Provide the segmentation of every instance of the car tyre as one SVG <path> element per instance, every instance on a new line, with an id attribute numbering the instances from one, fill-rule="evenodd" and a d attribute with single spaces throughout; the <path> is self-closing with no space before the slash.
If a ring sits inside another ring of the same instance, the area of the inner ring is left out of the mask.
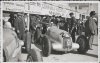
<path id="1" fill-rule="evenodd" d="M 41 52 L 35 49 L 31 49 L 30 53 L 28 54 L 27 59 L 26 61 L 29 62 L 42 62 L 43 60 L 41 53 Z"/>
<path id="2" fill-rule="evenodd" d="M 87 52 L 89 48 L 89 43 L 87 39 L 84 35 L 80 35 L 82 36 L 79 36 L 76 42 L 77 43 L 79 44 L 79 49 L 76 50 L 81 54 L 83 54 Z"/>
<path id="3" fill-rule="evenodd" d="M 47 57 L 48 56 L 51 54 L 51 43 L 49 39 L 45 36 L 42 38 L 42 52 L 43 56 Z"/>

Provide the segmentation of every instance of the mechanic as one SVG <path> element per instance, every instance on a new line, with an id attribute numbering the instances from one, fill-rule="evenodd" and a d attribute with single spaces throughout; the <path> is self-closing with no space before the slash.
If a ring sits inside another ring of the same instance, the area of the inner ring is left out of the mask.
<path id="1" fill-rule="evenodd" d="M 9 20 L 8 20 L 11 24 L 12 27 L 14 27 L 14 13 L 11 13 L 10 16 Z"/>
<path id="2" fill-rule="evenodd" d="M 42 17 L 40 15 L 36 15 L 36 21 L 34 21 L 35 23 L 35 27 L 36 27 L 34 34 L 34 43 L 38 44 L 42 44 L 40 42 L 41 31 L 41 28 L 42 26 L 40 22 L 42 21 Z M 33 23 L 33 24 L 34 24 L 34 23 Z"/>
<path id="3" fill-rule="evenodd" d="M 55 19 L 55 15 L 52 15 L 51 19 L 51 23 L 52 21 L 54 24 Z"/>
<path id="4" fill-rule="evenodd" d="M 76 26 L 76 18 L 74 17 L 74 13 L 71 13 L 69 14 L 71 18 L 69 19 L 71 20 L 70 23 L 70 30 L 73 42 L 75 42 L 75 38 Z"/>
<path id="5" fill-rule="evenodd" d="M 60 19 L 58 16 L 52 15 L 51 20 L 51 21 L 53 24 L 54 25 L 58 27 L 59 29 L 59 25 Z"/>
<path id="6" fill-rule="evenodd" d="M 34 43 L 34 38 L 37 36 L 34 37 L 35 32 L 37 23 L 37 17 L 38 19 L 37 15 L 31 15 L 30 18 L 30 31 L 32 35 L 32 43 Z"/>
<path id="7" fill-rule="evenodd" d="M 85 24 L 85 34 L 89 39 L 89 49 L 92 50 L 92 46 L 94 38 L 94 35 L 97 35 L 97 27 L 95 19 L 95 15 L 96 15 L 95 11 L 91 11 L 90 13 L 90 17 L 88 19 Z"/>
<path id="8" fill-rule="evenodd" d="M 25 27 L 25 24 L 24 13 L 17 13 L 17 16 L 14 23 L 15 30 L 20 40 L 24 40 Z"/>
<path id="9" fill-rule="evenodd" d="M 43 17 L 42 23 L 43 29 L 43 33 L 42 31 L 43 34 L 46 33 L 47 29 L 47 25 L 50 21 L 48 18 L 50 17 L 47 15 Z"/>
<path id="10" fill-rule="evenodd" d="M 68 24 L 65 20 L 66 19 L 60 16 L 59 17 L 60 20 L 58 20 L 58 23 L 60 23 L 59 26 L 60 24 L 59 29 L 61 29 L 67 31 L 68 26 L 67 28 Z"/>
<path id="11" fill-rule="evenodd" d="M 62 23 L 64 23 L 63 27 L 65 28 L 62 29 L 68 32 L 68 24 L 69 26 L 67 19 L 64 19 L 66 20 Z"/>

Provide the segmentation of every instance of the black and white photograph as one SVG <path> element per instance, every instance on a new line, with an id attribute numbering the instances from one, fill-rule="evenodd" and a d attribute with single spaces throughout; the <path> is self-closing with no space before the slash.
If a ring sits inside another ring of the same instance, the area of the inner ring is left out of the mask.
<path id="1" fill-rule="evenodd" d="M 1 1 L 0 3 L 0 63 L 1 61 L 1 44 L 2 46 L 1 41 L 2 41 L 1 38 L 2 38 L 1 33 L 2 30 L 1 29 L 2 26 L 1 25 L 2 24 L 1 21 Z"/>
<path id="2" fill-rule="evenodd" d="M 74 3 L 62 2 L 64 1 L 59 2 L 49 1 L 51 2 L 45 1 L 41 2 L 37 1 L 21 2 L 7 1 L 2 2 L 2 10 L 1 8 L 2 14 L 2 18 L 3 36 L 3 46 L 1 50 L 2 50 L 3 54 L 2 53 L 3 62 L 98 62 L 98 3 Z"/>
<path id="3" fill-rule="evenodd" d="M 98 59 L 99 63 L 100 63 L 100 54 L 99 56 L 100 52 L 100 42 L 99 44 L 100 38 L 100 32 L 99 34 L 100 30 L 100 21 L 98 21 L 98 47 L 99 45 L 98 50 Z M 98 6 L 98 10 L 100 10 L 100 3 Z M 100 17 L 100 12 L 98 12 L 98 17 Z M 100 20 L 100 18 L 97 19 Z"/>
<path id="4" fill-rule="evenodd" d="M 100 1 L 100 0 L 0 0 L 3 1 Z"/>

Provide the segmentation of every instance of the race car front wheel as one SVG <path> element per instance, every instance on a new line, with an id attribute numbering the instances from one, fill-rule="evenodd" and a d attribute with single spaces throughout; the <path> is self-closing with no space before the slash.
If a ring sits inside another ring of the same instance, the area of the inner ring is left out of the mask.
<path id="1" fill-rule="evenodd" d="M 31 49 L 30 53 L 28 54 L 27 59 L 26 61 L 29 62 L 42 62 L 43 60 L 41 53 L 41 52 L 35 49 Z"/>
<path id="2" fill-rule="evenodd" d="M 51 54 L 51 43 L 47 37 L 45 35 L 42 39 L 42 52 L 43 56 L 47 57 L 48 56 Z"/>
<path id="3" fill-rule="evenodd" d="M 79 46 L 78 52 L 82 54 L 83 54 L 87 52 L 89 48 L 89 43 L 87 39 L 84 35 L 80 35 L 82 36 L 79 36 L 76 42 L 77 44 L 78 42 Z"/>

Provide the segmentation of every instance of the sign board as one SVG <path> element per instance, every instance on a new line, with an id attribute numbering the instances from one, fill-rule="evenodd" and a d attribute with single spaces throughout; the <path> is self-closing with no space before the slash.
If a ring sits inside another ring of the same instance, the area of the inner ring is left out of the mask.
<path id="1" fill-rule="evenodd" d="M 49 3 L 45 2 L 3 2 L 3 8 L 4 6 L 3 10 L 8 11 L 19 12 L 23 12 L 33 14 L 45 15 L 49 15 L 52 16 L 53 15 L 65 17 L 69 17 L 69 15 L 70 11 L 65 9 L 66 8 L 58 7 L 60 6 L 55 6 Z"/>
<path id="2" fill-rule="evenodd" d="M 27 2 L 29 3 L 25 3 L 25 13 L 36 14 L 40 14 L 41 16 L 41 3 L 37 2 Z"/>
<path id="3" fill-rule="evenodd" d="M 54 6 L 45 2 L 29 2 L 31 3 L 26 3 L 25 5 L 26 9 L 25 7 L 25 12 L 33 14 L 37 14 L 44 15 L 48 15 L 52 16 L 53 15 L 66 17 L 65 13 L 66 14 L 65 12 L 67 11 L 65 9 Z M 28 6 L 28 7 L 27 8 L 27 6 Z"/>
<path id="4" fill-rule="evenodd" d="M 20 12 L 24 12 L 24 9 L 25 7 L 23 2 L 18 3 L 20 2 L 3 2 L 3 10 L 8 11 Z"/>

